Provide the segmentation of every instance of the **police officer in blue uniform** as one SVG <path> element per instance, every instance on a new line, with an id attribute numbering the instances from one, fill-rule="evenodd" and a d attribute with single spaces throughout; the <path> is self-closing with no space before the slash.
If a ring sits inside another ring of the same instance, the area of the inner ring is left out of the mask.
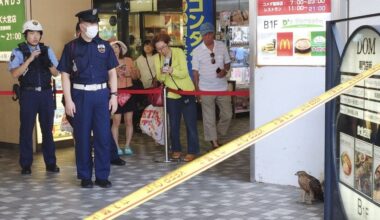
<path id="1" fill-rule="evenodd" d="M 56 165 L 55 146 L 52 133 L 54 116 L 54 101 L 51 83 L 51 79 L 52 75 L 57 76 L 58 72 L 56 68 L 58 62 L 51 48 L 40 42 L 43 34 L 43 29 L 41 24 L 36 20 L 30 20 L 24 23 L 22 31 L 27 42 L 20 43 L 17 48 L 12 51 L 11 58 L 9 64 L 9 70 L 14 78 L 18 78 L 20 85 L 20 132 L 19 136 L 20 154 L 19 162 L 22 169 L 20 174 L 31 174 L 31 167 L 33 159 L 32 135 L 37 113 L 38 113 L 43 140 L 42 145 L 43 156 L 47 171 L 56 173 L 60 171 L 59 167 Z"/>
<path id="2" fill-rule="evenodd" d="M 112 115 L 117 110 L 117 79 L 115 67 L 117 67 L 118 62 L 109 43 L 99 38 L 98 33 L 98 14 L 96 9 L 90 9 L 76 14 L 81 32 L 79 37 L 71 41 L 65 45 L 59 64 L 57 68 L 62 73 L 62 82 L 65 99 L 65 109 L 66 113 L 73 118 L 73 122 L 76 154 L 77 176 L 81 181 L 82 188 L 93 188 L 92 176 L 93 166 L 95 169 L 95 184 L 103 188 L 108 188 L 112 186 L 111 182 L 108 179 L 110 172 L 110 110 Z M 94 159 L 92 159 L 90 137 L 93 132 L 93 137 Z"/>
<path id="3" fill-rule="evenodd" d="M 122 160 L 118 154 L 118 148 L 111 134 L 110 140 L 111 139 L 110 157 L 110 161 L 111 165 L 122 166 L 124 166 L 126 163 L 123 159 Z M 81 32 L 79 25 L 79 23 L 77 23 L 75 29 L 75 33 L 74 37 L 76 38 L 80 36 L 80 32 Z M 73 118 L 67 115 L 66 114 L 66 118 L 71 126 L 73 127 L 72 119 Z M 62 103 L 64 107 L 65 105 L 64 96 L 62 96 Z"/>

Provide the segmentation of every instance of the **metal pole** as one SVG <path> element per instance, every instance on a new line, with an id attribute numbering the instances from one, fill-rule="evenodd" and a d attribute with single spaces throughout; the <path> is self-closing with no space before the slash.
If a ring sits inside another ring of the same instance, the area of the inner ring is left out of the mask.
<path id="1" fill-rule="evenodd" d="M 163 160 L 159 160 L 155 159 L 154 161 L 156 162 L 163 163 L 168 163 L 172 162 L 169 157 L 169 152 L 168 135 L 168 126 L 167 109 L 167 99 L 166 101 L 167 95 L 167 88 L 164 86 L 161 92 L 163 93 L 163 99 L 164 117 L 164 133 L 165 153 L 165 157 Z"/>
<path id="2" fill-rule="evenodd" d="M 168 134 L 168 128 L 167 111 L 167 102 L 166 98 L 167 94 L 167 89 L 164 85 L 163 91 L 164 107 L 163 105 L 164 111 L 164 129 L 165 147 L 165 161 L 163 162 L 170 162 L 169 157 Z"/>

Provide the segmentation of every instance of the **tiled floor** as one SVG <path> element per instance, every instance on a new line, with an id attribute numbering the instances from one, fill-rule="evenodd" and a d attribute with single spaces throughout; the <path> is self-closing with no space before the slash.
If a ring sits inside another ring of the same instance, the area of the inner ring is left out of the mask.
<path id="1" fill-rule="evenodd" d="M 18 151 L 0 148 L 0 219 L 34 219 L 80 219 L 121 198 L 184 163 L 157 163 L 153 161 L 163 159 L 163 148 L 154 144 L 150 138 L 142 134 L 135 134 L 132 146 L 136 154 L 132 156 L 124 157 L 128 165 L 121 167 L 113 166 L 110 179 L 114 186 L 108 190 L 97 187 L 90 189 L 83 189 L 79 187 L 79 182 L 76 178 L 76 172 L 73 148 L 65 148 L 57 150 L 58 163 L 61 168 L 60 174 L 46 174 L 41 153 L 36 155 L 30 176 L 21 176 L 17 161 L 18 157 Z M 300 190 L 295 187 L 249 182 L 249 150 L 246 150 L 169 191 L 122 215 L 117 219 L 160 219 L 164 220 L 199 219 L 237 220 L 242 219 L 260 220 L 283 219 L 323 219 L 323 203 L 308 205 L 298 202 Z M 238 118 L 233 120 L 228 138 L 233 138 L 248 131 L 249 127 L 249 118 Z M 203 154 L 207 149 L 209 145 L 201 140 Z M 199 127 L 200 136 L 203 140 L 202 128 Z"/>

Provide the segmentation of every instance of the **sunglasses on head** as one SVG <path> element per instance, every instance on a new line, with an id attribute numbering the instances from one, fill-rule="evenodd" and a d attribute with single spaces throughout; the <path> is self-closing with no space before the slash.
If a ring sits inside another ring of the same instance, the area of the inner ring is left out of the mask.
<path id="1" fill-rule="evenodd" d="M 212 53 L 210 53 L 211 61 L 212 64 L 215 64 L 216 60 L 215 62 L 215 55 L 212 51 Z"/>

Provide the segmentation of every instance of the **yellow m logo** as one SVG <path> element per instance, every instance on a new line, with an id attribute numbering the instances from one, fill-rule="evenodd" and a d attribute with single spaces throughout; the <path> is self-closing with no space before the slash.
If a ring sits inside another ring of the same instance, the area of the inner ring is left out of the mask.
<path id="1" fill-rule="evenodd" d="M 279 48 L 280 50 L 285 49 L 290 50 L 290 46 L 291 47 L 289 39 L 281 39 Z"/>

